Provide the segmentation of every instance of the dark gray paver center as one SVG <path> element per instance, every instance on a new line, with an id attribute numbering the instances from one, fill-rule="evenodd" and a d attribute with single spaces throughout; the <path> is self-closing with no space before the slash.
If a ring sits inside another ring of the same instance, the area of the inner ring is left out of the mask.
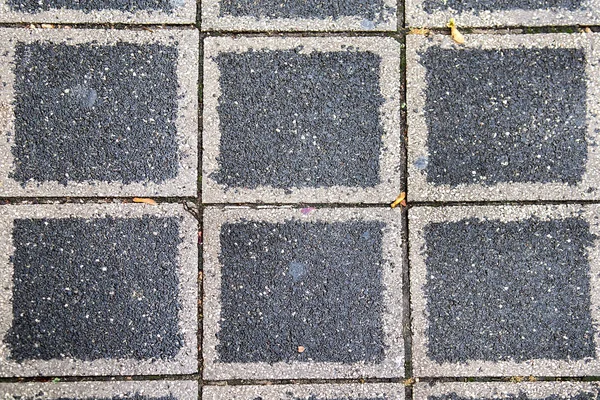
<path id="1" fill-rule="evenodd" d="M 179 223 L 177 218 L 144 217 L 140 218 L 56 219 L 20 219 L 14 221 L 13 242 L 15 249 L 12 262 L 14 268 L 13 285 L 13 317 L 12 326 L 6 340 L 9 345 L 11 358 L 18 361 L 61 359 L 68 357 L 85 360 L 124 358 L 143 359 L 168 359 L 174 357 L 183 346 L 183 337 L 178 328 L 178 290 L 177 259 L 179 238 Z"/>
<path id="2" fill-rule="evenodd" d="M 423 3 L 424 10 L 431 13 L 437 10 L 453 9 L 459 12 L 473 11 L 477 13 L 481 11 L 520 10 L 535 10 L 558 9 L 573 11 L 581 9 L 582 4 L 582 0 L 425 0 Z"/>
<path id="3" fill-rule="evenodd" d="M 587 160 L 586 123 L 586 61 L 583 49 L 552 49 L 548 48 L 488 50 L 474 49 L 443 49 L 435 45 L 421 54 L 421 62 L 426 68 L 426 94 L 425 115 L 428 128 L 427 146 L 429 153 L 427 168 L 427 181 L 437 185 L 452 185 L 475 183 L 489 185 L 504 182 L 566 183 L 574 185 L 581 181 Z"/>
<path id="4" fill-rule="evenodd" d="M 261 222 L 226 224 L 221 228 L 221 316 L 218 351 L 220 362 L 240 362 L 317 361 L 351 363 L 359 361 L 376 363 L 383 359 L 385 349 L 382 316 L 383 310 L 382 295 L 382 223 L 374 221 L 364 222 L 309 223 L 288 221 L 278 224 Z M 303 346 L 306 350 L 299 354 L 297 346 Z"/>
<path id="5" fill-rule="evenodd" d="M 380 56 L 369 52 L 346 51 L 342 52 L 316 52 L 305 54 L 290 50 L 275 51 L 252 51 L 241 53 L 223 53 L 214 58 L 219 65 L 221 94 L 218 107 L 221 135 L 219 162 L 220 169 L 211 176 L 216 182 L 229 186 L 251 188 L 266 186 L 278 188 L 343 186 L 350 187 L 375 187 L 379 182 L 379 161 L 383 131 L 379 116 L 379 109 L 384 102 L 379 83 Z"/>
<path id="6" fill-rule="evenodd" d="M 70 45 L 36 42 L 31 44 L 17 44 L 15 52 L 15 135 L 12 150 L 15 161 L 14 179 L 24 184 L 30 180 L 41 182 L 56 181 L 66 185 L 68 181 L 80 182 L 93 180 L 128 183 L 149 181 L 159 183 L 176 176 L 178 168 L 178 144 L 176 138 L 177 91 L 178 87 L 176 72 L 177 48 L 158 44 L 140 45 L 120 42 L 113 46 L 102 46 L 95 44 Z"/>
<path id="7" fill-rule="evenodd" d="M 359 16 L 371 21 L 380 18 L 389 8 L 385 5 L 383 0 L 348 0 L 338 1 L 328 0 L 324 1 L 320 0 L 288 0 L 283 2 L 278 0 L 221 0 L 220 5 L 220 15 L 247 16 L 277 18 L 313 18 L 324 19 L 330 17 L 335 19 L 345 16 Z"/>
<path id="8" fill-rule="evenodd" d="M 429 325 L 427 332 L 429 357 L 438 362 L 464 362 L 470 360 L 500 361 L 505 360 L 523 361 L 533 359 L 578 360 L 595 356 L 594 329 L 590 312 L 590 273 L 587 253 L 595 238 L 589 231 L 589 225 L 584 219 L 570 218 L 547 221 L 531 218 L 526 220 L 507 222 L 493 220 L 483 221 L 468 219 L 457 222 L 431 223 L 425 227 L 427 280 L 425 287 Z"/>
<path id="9" fill-rule="evenodd" d="M 174 7 L 178 7 L 184 4 L 184 0 L 80 0 L 7 0 L 7 4 L 14 10 L 30 13 L 34 13 L 51 10 L 65 8 L 63 9 L 79 10 L 90 13 L 91 12 L 105 10 L 116 10 L 128 12 L 134 12 L 142 10 L 158 10 L 167 12 L 172 11 Z"/>

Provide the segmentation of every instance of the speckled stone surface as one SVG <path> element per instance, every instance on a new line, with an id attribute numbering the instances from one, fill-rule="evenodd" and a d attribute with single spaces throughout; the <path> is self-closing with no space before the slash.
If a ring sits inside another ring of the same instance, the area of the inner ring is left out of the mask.
<path id="1" fill-rule="evenodd" d="M 411 281 L 411 303 L 413 323 L 413 363 L 417 376 L 569 376 L 592 375 L 600 371 L 600 363 L 596 355 L 597 328 L 594 323 L 600 310 L 598 300 L 600 209 L 597 205 L 583 206 L 566 205 L 540 206 L 420 207 L 409 210 Z"/>
<path id="2" fill-rule="evenodd" d="M 0 210 L 0 269 L 3 276 L 0 295 L 0 361 L 0 376 L 140 374 L 194 373 L 197 369 L 196 322 L 197 221 L 179 205 L 152 206 L 127 204 L 107 204 L 103 205 L 71 205 L 3 206 Z"/>
<path id="3" fill-rule="evenodd" d="M 229 387 L 219 386 L 204 386 L 203 391 L 203 400 L 219 400 L 223 399 L 234 400 L 255 400 L 259 398 L 263 400 L 279 400 L 300 399 L 323 400 L 329 399 L 344 400 L 404 400 L 405 396 L 404 384 L 392 384 L 370 383 L 368 384 L 333 384 L 260 386 L 253 385 Z"/>
<path id="4" fill-rule="evenodd" d="M 598 34 L 542 34 L 537 35 L 466 35 L 465 46 L 459 46 L 447 36 L 436 35 L 432 37 L 410 35 L 407 39 L 407 99 L 409 144 L 408 149 L 408 175 L 409 201 L 549 200 L 598 199 L 600 156 L 597 149 L 600 101 Z"/>
<path id="5" fill-rule="evenodd" d="M 66 400 L 89 399 L 115 400 L 120 399 L 143 400 L 198 400 L 198 383 L 194 381 L 177 380 L 173 381 L 119 382 L 82 382 L 56 383 L 52 382 L 44 383 L 0 383 L 0 391 L 5 399 L 31 399 Z"/>
<path id="6" fill-rule="evenodd" d="M 94 0 L 81 1 L 73 0 L 0 0 L 0 22 L 26 22 L 49 23 L 132 23 L 140 24 L 151 23 L 191 24 L 195 22 L 196 16 L 196 2 L 192 0 L 135 0 L 131 1 L 111 0 L 106 1 Z"/>
<path id="7" fill-rule="evenodd" d="M 399 43 L 388 38 L 220 38 L 205 39 L 204 86 L 203 173 L 203 203 L 250 202 L 360 202 L 373 203 L 394 201 L 400 190 L 401 170 Z"/>
<path id="8" fill-rule="evenodd" d="M 396 31 L 397 19 L 397 3 L 392 0 L 349 0 L 337 1 L 327 0 L 323 1 L 311 0 L 290 0 L 283 2 L 272 0 L 202 0 L 202 30 L 248 31 Z"/>
<path id="9" fill-rule="evenodd" d="M 263 378 L 336 378 L 365 376 L 386 377 L 404 376 L 402 327 L 397 321 L 402 321 L 402 263 L 400 243 L 400 214 L 390 209 L 326 209 L 308 210 L 279 208 L 251 210 L 245 208 L 225 209 L 210 207 L 205 210 L 204 219 L 204 373 L 206 379 Z"/>
<path id="10" fill-rule="evenodd" d="M 0 79 L 4 86 L 0 100 L 2 106 L 0 139 L 0 195 L 17 196 L 63 196 L 67 195 L 140 196 L 196 195 L 197 167 L 197 104 L 196 85 L 197 81 L 198 33 L 191 30 L 180 30 L 147 32 L 87 30 L 82 31 L 50 30 L 2 29 L 0 35 L 3 39 L 0 73 Z"/>

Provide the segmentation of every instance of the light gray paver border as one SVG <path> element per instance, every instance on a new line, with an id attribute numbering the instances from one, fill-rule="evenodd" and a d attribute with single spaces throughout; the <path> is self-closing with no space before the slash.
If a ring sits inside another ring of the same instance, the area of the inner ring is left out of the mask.
<path id="1" fill-rule="evenodd" d="M 190 0 L 170 0 L 173 5 L 173 12 L 166 12 L 157 10 L 130 12 L 111 9 L 101 10 L 90 12 L 65 8 L 55 9 L 33 13 L 29 13 L 11 9 L 6 0 L 0 0 L 0 21 L 10 23 L 26 22 L 31 23 L 47 23 L 51 24 L 74 23 L 109 23 L 146 24 L 194 24 L 196 19 L 196 1 Z"/>
<path id="2" fill-rule="evenodd" d="M 515 398 L 522 393 L 526 394 L 528 399 L 545 399 L 552 395 L 557 395 L 563 399 L 574 398 L 578 393 L 585 392 L 598 393 L 600 389 L 597 383 L 569 382 L 527 382 L 517 383 L 499 382 L 491 383 L 475 382 L 465 383 L 454 382 L 450 383 L 438 383 L 434 384 L 424 383 L 417 383 L 413 389 L 413 400 L 426 400 L 431 396 L 441 396 L 446 394 L 455 393 L 461 397 L 476 399 L 502 399 L 511 395 Z"/>
<path id="3" fill-rule="evenodd" d="M 596 25 L 600 23 L 600 0 L 583 0 L 581 10 L 571 11 L 563 9 L 530 10 L 518 9 L 512 10 L 459 12 L 451 9 L 437 11 L 430 13 L 424 10 L 425 0 L 406 0 L 405 7 L 407 27 L 445 27 L 450 18 L 455 18 L 460 27 L 501 27 L 562 26 L 585 25 Z"/>
<path id="4" fill-rule="evenodd" d="M 465 35 L 465 46 L 459 46 L 448 36 L 436 35 L 429 37 L 414 35 L 407 35 L 407 73 L 408 135 L 409 139 L 408 154 L 408 182 L 409 200 L 414 201 L 472 201 L 495 200 L 588 200 L 600 198 L 600 191 L 587 189 L 600 189 L 600 149 L 597 145 L 599 136 L 596 132 L 600 127 L 600 35 L 586 34 L 539 34 L 517 35 Z M 427 141 L 428 131 L 425 114 L 426 98 L 426 69 L 419 61 L 419 53 L 434 45 L 444 48 L 487 49 L 532 48 L 576 48 L 585 50 L 587 63 L 586 70 L 588 87 L 587 92 L 587 130 L 588 151 L 585 172 L 581 181 L 576 185 L 556 183 L 503 183 L 487 186 L 479 184 L 461 184 L 455 187 L 448 185 L 437 185 L 427 182 L 426 172 L 417 168 L 414 163 L 421 157 L 428 157 Z"/>
<path id="5" fill-rule="evenodd" d="M 40 398 L 40 393 L 48 400 L 64 398 L 90 399 L 94 398 L 103 399 L 111 399 L 128 394 L 138 393 L 152 398 L 172 395 L 178 400 L 198 400 L 198 381 L 190 381 L 178 380 L 176 381 L 133 381 L 127 382 L 119 381 L 97 382 L 21 383 L 0 383 L 0 393 L 11 399 L 15 396 L 30 396 L 26 398 Z"/>
<path id="6" fill-rule="evenodd" d="M 405 396 L 405 388 L 403 384 L 377 383 L 370 383 L 366 384 L 320 384 L 253 386 L 203 386 L 203 400 L 253 400 L 260 397 L 264 400 L 289 400 L 293 398 L 306 399 L 312 398 L 311 395 L 325 396 L 332 399 L 351 398 L 384 398 L 388 400 L 404 400 Z"/>
<path id="7" fill-rule="evenodd" d="M 189 29 L 143 31 L 86 29 L 37 29 L 8 28 L 0 30 L 0 82 L 6 83 L 0 92 L 0 196 L 31 196 L 42 197 L 81 196 L 197 196 L 198 140 L 198 85 L 199 32 Z M 36 41 L 46 41 L 54 43 L 80 44 L 93 42 L 99 45 L 112 45 L 121 41 L 141 44 L 154 43 L 176 46 L 178 50 L 177 75 L 178 85 L 178 114 L 175 122 L 180 156 L 178 173 L 176 177 L 159 184 L 153 182 L 124 184 L 116 182 L 89 181 L 79 183 L 70 181 L 66 186 L 56 182 L 28 182 L 25 187 L 8 176 L 14 167 L 14 161 L 11 149 L 14 138 L 14 84 L 15 77 L 13 69 L 15 45 L 19 43 L 31 43 Z"/>
<path id="8" fill-rule="evenodd" d="M 119 375 L 184 374 L 197 372 L 197 301 L 198 293 L 197 276 L 198 270 L 197 221 L 179 204 L 154 205 L 113 203 L 109 204 L 26 205 L 0 206 L 0 339 L 4 338 L 12 325 L 12 302 L 13 270 L 10 259 L 15 250 L 12 242 L 13 220 L 20 218 L 102 218 L 108 216 L 127 218 L 140 217 L 146 215 L 158 217 L 180 217 L 182 221 L 180 226 L 179 265 L 178 271 L 179 283 L 179 303 L 181 307 L 179 314 L 180 331 L 184 339 L 184 346 L 174 358 L 167 360 L 106 359 L 88 361 L 71 359 L 35 360 L 16 362 L 10 359 L 10 350 L 4 341 L 0 341 L 0 377 L 20 376 Z"/>
<path id="9" fill-rule="evenodd" d="M 348 37 L 249 38 L 209 37 L 204 42 L 204 75 L 203 156 L 202 191 L 204 203 L 225 203 L 258 202 L 268 203 L 285 202 L 360 203 L 385 203 L 393 201 L 399 195 L 402 175 L 401 168 L 401 145 L 402 139 L 400 113 L 400 43 L 390 38 Z M 217 110 L 218 102 L 221 92 L 219 81 L 220 74 L 218 66 L 214 59 L 219 53 L 230 52 L 242 53 L 252 49 L 285 50 L 297 48 L 303 46 L 302 53 L 344 51 L 348 50 L 342 46 L 353 46 L 355 51 L 368 51 L 381 56 L 380 85 L 385 102 L 380 109 L 380 120 L 384 129 L 382 148 L 379 160 L 380 170 L 380 184 L 372 188 L 346 187 L 292 188 L 288 190 L 262 186 L 255 189 L 231 188 L 219 184 L 210 178 L 211 174 L 219 169 L 218 161 L 221 135 L 219 115 Z"/>
<path id="10" fill-rule="evenodd" d="M 401 216 L 399 210 L 370 208 L 350 209 L 323 208 L 311 211 L 308 215 L 304 215 L 299 208 L 264 207 L 258 210 L 244 207 L 226 208 L 207 207 L 204 213 L 204 244 L 203 248 L 204 284 L 204 334 L 203 345 L 204 367 L 204 378 L 212 380 L 225 379 L 277 379 L 375 377 L 404 377 L 404 346 L 402 334 L 402 263 Z M 328 222 L 365 220 L 385 222 L 386 226 L 383 233 L 383 257 L 386 263 L 383 270 L 384 300 L 386 311 L 383 316 L 384 342 L 388 347 L 383 363 L 377 364 L 358 363 L 348 364 L 328 362 L 280 362 L 269 364 L 264 362 L 250 363 L 225 363 L 219 362 L 216 348 L 218 344 L 217 334 L 220 328 L 221 312 L 220 298 L 221 286 L 221 266 L 219 256 L 221 250 L 220 237 L 221 226 L 225 223 L 234 223 L 244 221 L 284 222 L 291 220 L 311 222 L 321 221 Z"/>
<path id="11" fill-rule="evenodd" d="M 574 376 L 597 375 L 600 371 L 600 357 L 571 361 L 543 359 L 534 359 L 523 362 L 501 361 L 496 362 L 476 360 L 463 363 L 438 363 L 427 356 L 428 341 L 427 336 L 428 325 L 427 304 L 424 288 L 427 281 L 425 258 L 426 244 L 424 236 L 424 229 L 429 223 L 454 222 L 469 218 L 475 218 L 481 220 L 498 220 L 504 222 L 520 220 L 535 217 L 543 221 L 582 216 L 590 225 L 590 232 L 600 238 L 600 205 L 537 205 L 533 206 L 491 206 L 417 207 L 409 210 L 409 259 L 411 270 L 411 311 L 413 337 L 412 346 L 414 375 L 420 377 L 499 376 Z M 589 250 L 590 272 L 591 317 L 595 327 L 600 321 L 600 239 L 596 239 L 593 248 Z M 600 340 L 600 332 L 596 331 L 594 335 L 595 348 L 599 348 Z"/>
<path id="12" fill-rule="evenodd" d="M 346 16 L 338 18 L 329 17 L 325 19 L 311 18 L 274 18 L 246 16 L 242 17 L 220 15 L 220 0 L 202 0 L 202 17 L 201 30 L 206 31 L 320 31 L 395 31 L 397 27 L 397 5 L 395 0 L 384 0 L 384 6 L 390 8 L 390 12 L 386 13 L 379 21 L 370 21 L 358 16 Z"/>

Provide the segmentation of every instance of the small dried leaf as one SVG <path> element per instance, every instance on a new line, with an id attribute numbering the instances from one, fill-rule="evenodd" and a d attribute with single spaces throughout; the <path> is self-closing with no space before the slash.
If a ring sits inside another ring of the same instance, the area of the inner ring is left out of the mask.
<path id="1" fill-rule="evenodd" d="M 390 207 L 393 208 L 397 207 L 400 204 L 405 200 L 406 196 L 406 192 L 401 192 L 400 194 L 393 203 L 390 204 Z"/>
<path id="2" fill-rule="evenodd" d="M 585 33 L 592 33 L 592 31 L 590 27 L 585 27 L 584 30 Z"/>
<path id="3" fill-rule="evenodd" d="M 136 197 L 132 199 L 134 203 L 143 203 L 152 205 L 156 205 L 157 204 L 153 199 L 147 198 L 140 198 Z"/>
<path id="4" fill-rule="evenodd" d="M 402 207 L 407 207 L 407 203 L 405 198 L 404 200 L 401 201 L 400 204 Z"/>
<path id="5" fill-rule="evenodd" d="M 454 18 L 451 18 L 448 23 L 447 26 L 451 31 L 451 36 L 454 41 L 459 44 L 463 44 L 465 43 L 465 39 L 463 35 L 458 31 L 456 22 Z"/>
<path id="6" fill-rule="evenodd" d="M 50 24 L 41 24 L 41 28 L 44 29 L 54 29 L 54 25 Z"/>
<path id="7" fill-rule="evenodd" d="M 410 28 L 409 34 L 424 35 L 428 35 L 430 32 L 430 30 L 425 28 L 412 28 L 411 30 Z"/>
<path id="8" fill-rule="evenodd" d="M 305 351 L 305 347 L 301 346 L 298 346 L 297 350 L 299 353 L 303 353 Z"/>
<path id="9" fill-rule="evenodd" d="M 403 381 L 404 386 L 410 386 L 414 385 L 416 381 L 415 380 L 414 378 L 408 378 Z"/>

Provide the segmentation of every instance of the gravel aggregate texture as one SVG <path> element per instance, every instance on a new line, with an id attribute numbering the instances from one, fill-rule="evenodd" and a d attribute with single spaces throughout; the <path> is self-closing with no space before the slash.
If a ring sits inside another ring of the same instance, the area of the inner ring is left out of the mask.
<path id="1" fill-rule="evenodd" d="M 435 35 L 429 38 L 411 34 L 407 39 L 407 74 L 408 134 L 411 139 L 408 149 L 408 184 L 410 201 L 558 200 L 597 199 L 600 164 L 597 143 L 600 126 L 598 119 L 600 109 L 598 71 L 600 56 L 596 44 L 599 37 L 595 34 L 539 34 L 535 35 L 466 35 L 465 46 L 456 45 L 448 36 Z"/>
<path id="2" fill-rule="evenodd" d="M 150 206 L 134 204 L 109 204 L 105 205 L 64 205 L 4 206 L 0 211 L 2 289 L 0 296 L 0 376 L 29 376 L 54 374 L 73 375 L 192 373 L 197 370 L 196 348 L 197 248 L 197 221 L 179 205 Z"/>
<path id="3" fill-rule="evenodd" d="M 1 102 L 7 109 L 0 116 L 3 125 L 0 158 L 0 194 L 15 196 L 24 195 L 48 196 L 77 195 L 147 196 L 154 195 L 196 195 L 197 175 L 197 79 L 198 33 L 191 30 L 180 30 L 147 32 L 85 30 L 76 33 L 64 30 L 49 30 L 1 29 L 0 36 L 4 38 L 0 79 L 4 86 Z"/>
<path id="4" fill-rule="evenodd" d="M 411 210 L 409 214 L 411 281 L 411 303 L 413 323 L 413 361 L 416 374 L 422 376 L 513 376 L 521 375 L 550 376 L 557 375 L 568 376 L 593 374 L 599 366 L 595 350 L 598 333 L 595 324 L 599 309 L 597 301 L 598 276 L 599 210 L 597 206 L 558 206 L 520 206 L 424 207 Z"/>
<path id="5" fill-rule="evenodd" d="M 404 375 L 401 328 L 397 321 L 401 321 L 401 272 L 400 243 L 395 243 L 400 234 L 399 216 L 391 209 L 321 209 L 303 213 L 300 209 L 220 209 L 211 207 L 204 211 L 204 288 L 205 298 L 204 341 L 205 379 L 286 378 L 333 378 L 357 376 L 400 376 Z"/>
<path id="6" fill-rule="evenodd" d="M 205 40 L 203 160 L 203 201 L 207 203 L 240 202 L 318 201 L 329 202 L 392 202 L 400 191 L 401 165 L 399 102 L 399 47 L 396 41 L 386 38 L 211 38 Z"/>

